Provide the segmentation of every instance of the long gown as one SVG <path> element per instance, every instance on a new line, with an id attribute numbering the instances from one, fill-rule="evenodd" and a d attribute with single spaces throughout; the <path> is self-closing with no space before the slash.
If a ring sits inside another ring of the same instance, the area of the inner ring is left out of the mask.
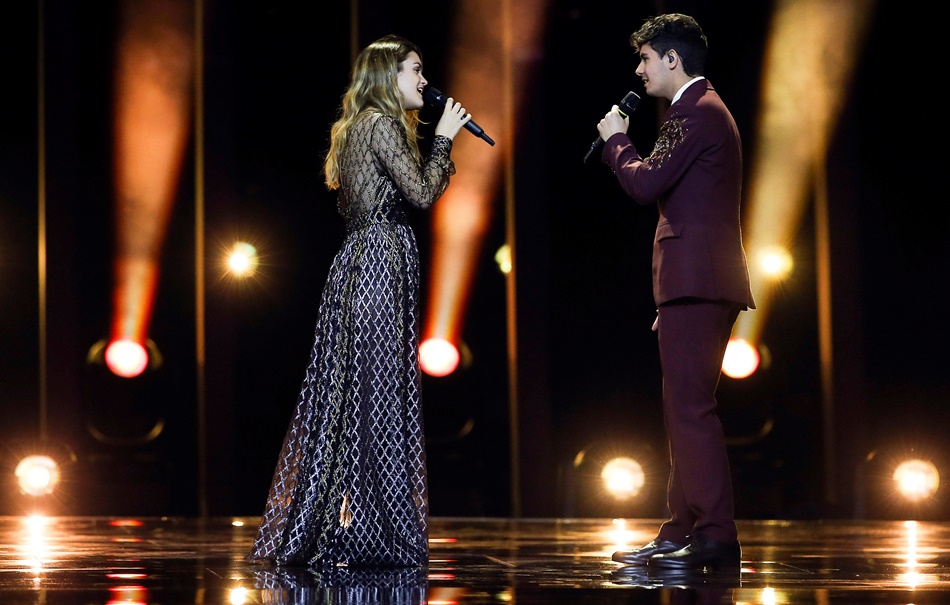
<path id="1" fill-rule="evenodd" d="M 428 564 L 428 495 L 418 354 L 419 328 L 419 263 L 417 243 L 407 219 L 406 204 L 427 209 L 442 195 L 455 168 L 450 158 L 452 139 L 436 135 L 423 167 L 412 156 L 401 124 L 395 119 L 371 110 L 364 112 L 351 127 L 341 159 L 341 183 L 337 205 L 346 225 L 346 236 L 333 261 L 323 291 L 310 359 L 274 474 L 255 542 L 245 559 L 282 566 L 412 567 Z"/>

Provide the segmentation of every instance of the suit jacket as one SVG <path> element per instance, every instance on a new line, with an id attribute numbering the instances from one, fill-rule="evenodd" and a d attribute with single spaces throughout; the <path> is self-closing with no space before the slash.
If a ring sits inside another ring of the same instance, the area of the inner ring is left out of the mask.
<path id="1" fill-rule="evenodd" d="M 650 156 L 643 159 L 625 133 L 614 134 L 605 143 L 601 158 L 614 172 L 623 190 L 640 204 L 658 204 L 659 214 L 653 249 L 653 292 L 656 305 L 685 297 L 734 302 L 755 309 L 750 284 L 747 261 L 741 238 L 740 210 L 743 173 L 741 140 L 733 117 L 709 82 L 704 79 L 692 83 L 665 113 L 657 141 Z"/>

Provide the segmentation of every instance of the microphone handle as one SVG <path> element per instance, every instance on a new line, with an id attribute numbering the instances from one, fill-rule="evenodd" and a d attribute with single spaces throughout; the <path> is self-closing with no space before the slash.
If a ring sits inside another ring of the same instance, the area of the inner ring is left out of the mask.
<path id="1" fill-rule="evenodd" d="M 427 86 L 423 93 L 424 100 L 434 107 L 440 108 L 444 108 L 446 103 L 446 98 L 441 91 L 431 86 Z M 463 125 L 467 130 L 488 143 L 494 147 L 495 141 L 490 138 L 479 125 L 472 120 L 470 120 Z"/>
<path id="2" fill-rule="evenodd" d="M 585 155 L 583 160 L 585 164 L 590 163 L 591 159 L 599 156 L 604 145 L 605 141 L 599 136 L 592 143 L 589 149 Z"/>
<path id="3" fill-rule="evenodd" d="M 464 124 L 464 127 L 475 135 L 484 140 L 494 147 L 495 141 L 490 138 L 479 125 L 470 120 Z"/>
<path id="4" fill-rule="evenodd" d="M 639 96 L 634 92 L 630 90 L 618 106 L 618 111 L 623 117 L 627 118 L 635 109 L 639 101 Z M 585 164 L 589 163 L 594 158 L 599 157 L 603 146 L 606 142 L 599 135 L 591 144 L 583 159 Z"/>

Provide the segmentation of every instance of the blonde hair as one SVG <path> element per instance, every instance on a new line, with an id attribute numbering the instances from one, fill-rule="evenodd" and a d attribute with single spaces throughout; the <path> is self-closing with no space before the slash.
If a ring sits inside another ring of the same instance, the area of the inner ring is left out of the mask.
<path id="1" fill-rule="evenodd" d="M 398 85 L 397 78 L 402 62 L 406 60 L 410 52 L 415 52 L 421 58 L 421 51 L 414 43 L 395 35 L 387 35 L 373 42 L 361 51 L 352 67 L 350 83 L 342 99 L 339 118 L 332 126 L 330 136 L 330 146 L 324 162 L 325 183 L 328 189 L 333 190 L 340 187 L 340 159 L 347 142 L 348 131 L 361 113 L 371 109 L 399 120 L 405 130 L 410 148 L 418 162 L 422 160 L 418 142 L 417 128 L 419 123 L 418 111 L 407 111 Z"/>

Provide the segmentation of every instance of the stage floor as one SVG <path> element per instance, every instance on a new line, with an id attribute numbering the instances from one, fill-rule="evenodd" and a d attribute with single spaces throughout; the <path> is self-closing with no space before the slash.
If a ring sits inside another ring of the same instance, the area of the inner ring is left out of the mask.
<path id="1" fill-rule="evenodd" d="M 372 573 L 340 569 L 324 576 L 301 570 L 279 572 L 242 562 L 254 538 L 258 518 L 140 518 L 60 517 L 34 521 L 23 517 L 0 517 L 0 602 L 4 605 L 36 604 L 61 605 L 302 603 L 315 604 L 562 604 L 717 603 L 752 604 L 950 604 L 950 523 L 887 521 L 746 521 L 739 524 L 744 560 L 739 575 L 652 576 L 611 562 L 613 550 L 637 546 L 653 539 L 659 520 L 431 518 L 430 564 L 427 570 Z"/>

